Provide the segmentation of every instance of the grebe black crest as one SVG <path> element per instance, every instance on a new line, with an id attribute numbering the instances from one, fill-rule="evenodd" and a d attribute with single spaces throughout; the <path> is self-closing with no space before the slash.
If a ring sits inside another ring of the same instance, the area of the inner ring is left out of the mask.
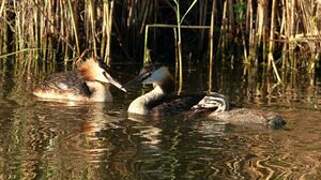
<path id="1" fill-rule="evenodd" d="M 76 71 L 72 71 L 53 74 L 47 77 L 45 81 L 38 87 L 33 90 L 33 94 L 38 97 L 43 98 L 47 100 L 53 101 L 60 100 L 75 101 L 98 102 L 108 102 L 112 101 L 112 96 L 109 90 L 109 85 L 111 84 L 123 91 L 126 92 L 126 89 L 118 82 L 112 78 L 108 72 L 108 67 L 103 61 L 94 59 L 95 58 L 89 58 L 79 64 Z"/>

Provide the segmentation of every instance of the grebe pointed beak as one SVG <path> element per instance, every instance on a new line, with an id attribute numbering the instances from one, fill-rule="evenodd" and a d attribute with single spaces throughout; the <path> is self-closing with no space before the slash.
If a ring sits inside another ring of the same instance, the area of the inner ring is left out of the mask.
<path id="1" fill-rule="evenodd" d="M 145 77 L 142 81 L 143 84 L 152 84 L 156 83 L 156 84 L 165 80 L 166 78 L 167 80 L 167 77 L 171 76 L 169 71 L 167 67 L 166 66 L 162 66 L 156 69 L 153 69 L 152 72 L 149 72 L 149 76 L 145 76 Z"/>
<path id="2" fill-rule="evenodd" d="M 146 67 L 142 68 L 142 69 L 137 77 L 132 80 L 131 80 L 123 86 L 128 88 L 128 87 L 139 84 L 152 84 L 160 82 L 167 78 L 169 76 L 171 76 L 166 66 L 161 66 L 161 67 L 156 69 L 153 67 Z"/>
<path id="3" fill-rule="evenodd" d="M 106 83 L 109 83 L 113 85 L 124 92 L 127 92 L 127 90 L 118 82 L 111 77 L 108 73 L 105 72 L 103 73 L 106 79 L 107 79 Z"/>
<path id="4" fill-rule="evenodd" d="M 140 84 L 146 79 L 149 77 L 150 77 L 151 73 L 152 72 L 143 72 L 145 73 L 141 73 L 133 79 L 129 81 L 125 84 L 124 83 L 124 87 L 128 88 L 132 86 Z"/>

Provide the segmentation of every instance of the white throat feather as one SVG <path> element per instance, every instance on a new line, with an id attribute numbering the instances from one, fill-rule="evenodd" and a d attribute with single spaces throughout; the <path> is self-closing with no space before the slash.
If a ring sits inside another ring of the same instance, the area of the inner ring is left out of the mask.
<path id="1" fill-rule="evenodd" d="M 146 115 L 149 113 L 150 109 L 150 104 L 152 104 L 154 102 L 159 100 L 165 96 L 165 94 L 163 90 L 160 86 L 155 86 L 155 88 L 151 91 L 137 98 L 129 105 L 128 112 L 129 113 L 137 114 L 142 115 Z"/>

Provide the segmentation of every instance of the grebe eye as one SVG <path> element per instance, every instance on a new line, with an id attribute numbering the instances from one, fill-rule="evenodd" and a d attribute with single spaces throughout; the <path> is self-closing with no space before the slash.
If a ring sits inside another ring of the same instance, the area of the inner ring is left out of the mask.
<path id="1" fill-rule="evenodd" d="M 107 74 L 105 71 L 101 73 L 106 77 L 106 79 L 107 77 L 108 79 Z"/>
<path id="2" fill-rule="evenodd" d="M 141 77 L 141 81 L 143 81 L 150 77 L 152 73 L 150 72 L 148 72 L 142 75 L 144 76 Z"/>

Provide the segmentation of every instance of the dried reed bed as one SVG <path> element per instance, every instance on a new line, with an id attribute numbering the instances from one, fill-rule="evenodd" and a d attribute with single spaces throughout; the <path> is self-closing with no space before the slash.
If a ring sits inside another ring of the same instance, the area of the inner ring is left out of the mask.
<path id="1" fill-rule="evenodd" d="M 124 0 L 118 1 L 112 0 L 98 1 L 88 0 L 84 1 L 60 0 L 30 1 L 2 0 L 0 4 L 0 55 L 1 59 L 13 54 L 24 59 L 20 62 L 26 67 L 30 67 L 36 63 L 35 59 L 50 61 L 62 61 L 67 62 L 80 55 L 84 49 L 91 48 L 96 56 L 103 58 L 106 62 L 110 61 L 112 50 L 129 60 L 142 59 L 144 55 L 143 49 L 144 45 L 144 34 L 146 25 L 161 24 L 176 25 L 175 31 L 178 43 L 183 49 L 178 48 L 178 57 L 184 64 L 184 38 L 181 34 L 181 26 L 191 25 L 210 26 L 210 31 L 201 29 L 199 41 L 195 49 L 201 50 L 205 47 L 209 47 L 217 53 L 207 53 L 207 60 L 214 57 L 214 61 L 227 61 L 241 57 L 242 61 L 235 61 L 235 63 L 244 63 L 248 66 L 259 68 L 262 64 L 265 73 L 272 72 L 279 83 L 287 77 L 280 72 L 295 72 L 302 67 L 308 73 L 314 72 L 319 60 L 320 52 L 321 4 L 319 0 L 307 0 L 303 1 L 293 0 L 227 0 L 223 1 L 211 0 L 189 0 L 185 1 L 171 0 L 156 1 L 152 0 Z M 153 39 L 147 41 L 149 42 L 155 40 L 155 34 Z M 209 64 L 213 64 L 212 59 Z M 29 57 L 25 58 L 26 53 Z"/>
<path id="2" fill-rule="evenodd" d="M 113 9 L 114 1 L 101 1 L 97 2 L 91 0 L 87 1 L 55 0 L 47 0 L 43 1 L 35 0 L 29 1 L 3 0 L 0 9 L 1 20 L 0 22 L 2 27 L 0 31 L 0 53 L 3 57 L 10 54 L 5 54 L 13 52 L 19 56 L 20 52 L 26 52 L 33 59 L 45 59 L 49 61 L 62 59 L 66 62 L 72 58 L 79 56 L 82 51 L 87 48 L 92 48 L 96 56 L 104 57 L 107 62 L 110 55 L 110 41 Z M 57 54 L 61 57 L 56 58 Z"/>

